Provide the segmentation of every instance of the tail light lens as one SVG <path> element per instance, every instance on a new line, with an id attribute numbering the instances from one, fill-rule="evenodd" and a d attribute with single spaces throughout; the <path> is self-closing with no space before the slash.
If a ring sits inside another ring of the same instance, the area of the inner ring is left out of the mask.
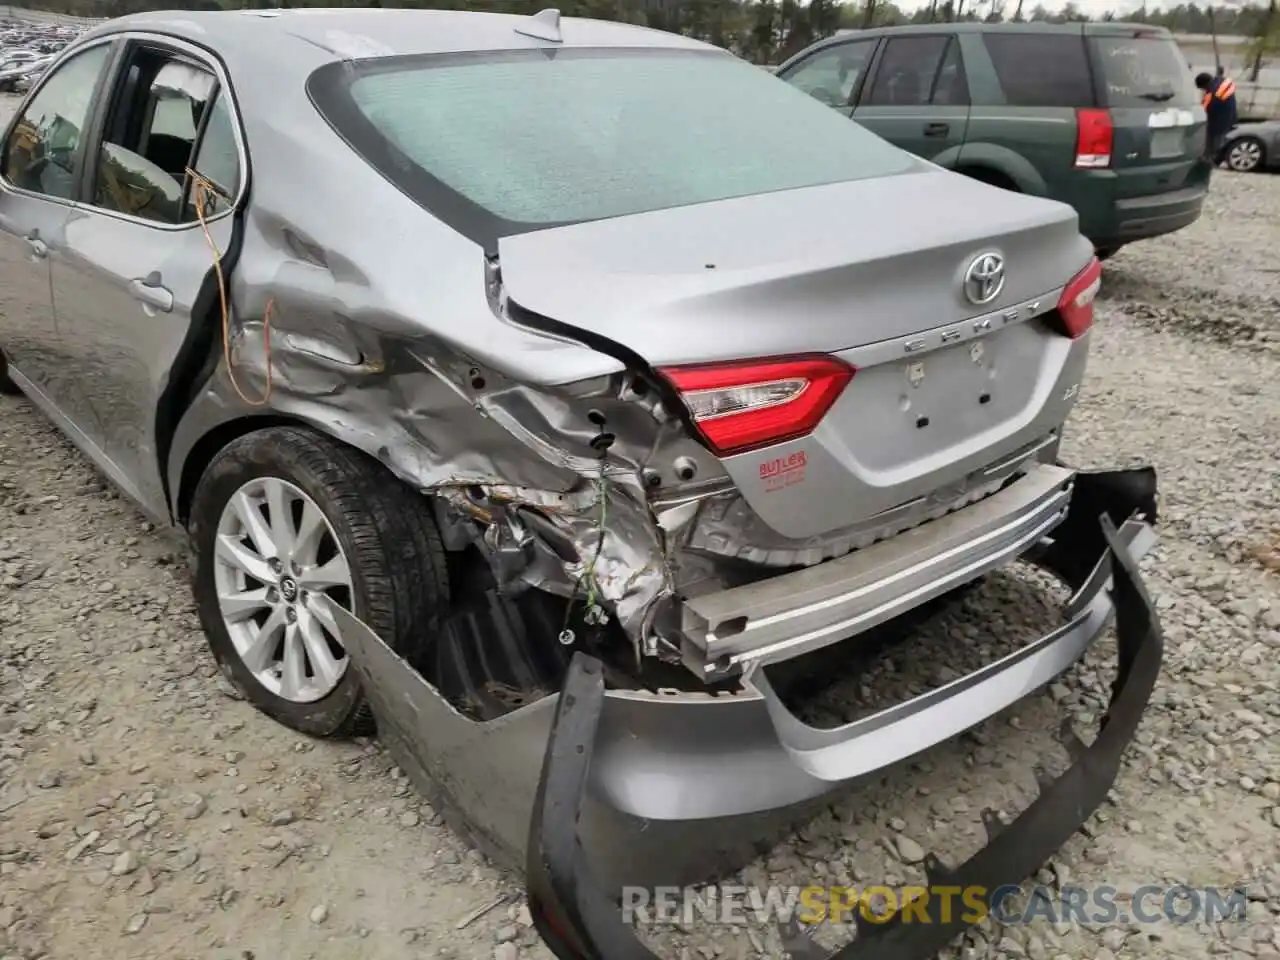
<path id="1" fill-rule="evenodd" d="M 1114 138 L 1114 125 L 1110 112 L 1105 109 L 1078 109 L 1077 114 L 1077 138 L 1075 168 L 1099 169 L 1110 167 Z"/>
<path id="2" fill-rule="evenodd" d="M 1080 337 L 1092 326 L 1094 315 L 1094 303 L 1100 288 L 1102 275 L 1101 263 L 1095 256 L 1087 266 L 1070 281 L 1065 287 L 1057 307 L 1057 311 L 1063 332 L 1073 339 Z"/>
<path id="3" fill-rule="evenodd" d="M 810 434 L 830 408 L 855 373 L 854 368 L 831 356 L 817 355 L 749 361 L 669 367 L 659 371 L 680 394 L 708 445 L 719 456 L 736 454 Z"/>

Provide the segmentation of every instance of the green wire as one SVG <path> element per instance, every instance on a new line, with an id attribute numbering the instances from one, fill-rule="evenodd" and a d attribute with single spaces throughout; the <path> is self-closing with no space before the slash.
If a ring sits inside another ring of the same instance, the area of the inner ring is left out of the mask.
<path id="1" fill-rule="evenodd" d="M 583 574 L 588 586 L 587 603 L 588 609 L 595 606 L 598 586 L 595 575 L 595 568 L 601 551 L 598 547 Z M 607 518 L 607 491 L 603 464 L 602 463 L 598 486 L 600 505 L 600 513 L 598 523 L 600 530 L 600 543 L 603 544 L 603 540 Z"/>

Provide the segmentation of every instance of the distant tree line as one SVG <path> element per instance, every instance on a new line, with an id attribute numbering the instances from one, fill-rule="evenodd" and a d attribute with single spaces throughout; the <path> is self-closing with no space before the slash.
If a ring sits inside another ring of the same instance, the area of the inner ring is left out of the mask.
<path id="1" fill-rule="evenodd" d="M 368 0 L 358 3 L 330 0 L 309 3 L 296 0 L 197 0 L 37 0 L 29 6 L 80 16 L 114 16 L 154 9 L 218 9 L 226 7 L 357 6 L 487 10 L 527 13 L 544 6 L 557 6 L 565 15 L 624 21 L 680 33 L 719 45 L 758 63 L 774 63 L 839 29 L 948 21 L 1083 21 L 1091 19 L 1077 3 L 1069 2 L 1054 13 L 1034 0 L 934 0 L 909 15 L 891 0 L 807 0 L 545 0 Z M 1277 15 L 1277 0 L 1214 7 L 1180 3 L 1173 7 L 1146 6 L 1119 19 L 1167 27 L 1176 32 L 1256 37 L 1258 58 L 1280 46 L 1280 19 Z M 1101 20 L 1118 19 L 1108 12 Z"/>

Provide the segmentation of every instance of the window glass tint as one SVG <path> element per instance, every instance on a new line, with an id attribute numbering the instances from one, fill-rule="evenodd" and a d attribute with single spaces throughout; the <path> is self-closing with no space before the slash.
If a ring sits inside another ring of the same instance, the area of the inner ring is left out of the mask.
<path id="1" fill-rule="evenodd" d="M 364 75 L 347 63 L 324 69 L 316 80 L 315 100 L 355 146 L 426 206 L 449 211 L 459 229 L 502 234 L 547 224 L 594 220 L 754 194 L 892 174 L 914 168 L 910 156 L 757 67 L 726 54 L 564 50 L 553 58 L 534 52 L 460 58 L 412 58 L 369 65 Z M 461 195 L 494 220 L 460 206 L 449 195 Z"/>
<path id="2" fill-rule="evenodd" d="M 990 33 L 983 37 L 1008 105 L 1022 107 L 1088 107 L 1095 101 L 1083 37 L 1072 34 Z"/>
<path id="3" fill-rule="evenodd" d="M 221 91 L 213 102 L 193 169 L 212 187 L 199 194 L 194 184 L 188 199 L 187 219 L 197 219 L 200 211 L 206 218 L 228 210 L 239 189 L 241 172 L 233 119 L 227 97 Z M 201 198 L 197 209 L 197 196 Z"/>
<path id="4" fill-rule="evenodd" d="M 5 148 L 4 173 L 6 179 L 21 188 L 64 199 L 72 199 L 75 191 L 75 157 L 89 112 L 94 89 L 109 52 L 109 44 L 100 44 L 77 55 L 60 66 L 41 88 L 13 128 Z"/>
<path id="5" fill-rule="evenodd" d="M 949 44 L 936 80 L 932 100 L 934 105 L 969 105 L 969 93 L 959 43 L 953 39 Z"/>
<path id="6" fill-rule="evenodd" d="M 101 144 L 95 187 L 95 204 L 102 208 L 167 223 L 181 222 L 184 217 L 183 191 L 200 121 L 216 83 L 212 73 L 190 64 L 161 58 L 149 51 L 139 52 L 138 84 L 125 88 L 133 92 L 117 106 L 125 115 L 114 117 L 107 128 L 115 132 Z"/>
<path id="7" fill-rule="evenodd" d="M 869 95 L 863 102 L 867 105 L 923 106 L 929 104 L 934 80 L 949 41 L 945 36 L 903 37 L 889 40 L 877 70 Z"/>
<path id="8" fill-rule="evenodd" d="M 1198 105 L 1199 97 L 1191 71 L 1187 67 L 1179 49 L 1172 40 L 1157 38 L 1098 37 L 1093 40 L 1105 83 L 1107 103 L 1110 107 L 1167 105 L 1188 107 Z"/>
<path id="9" fill-rule="evenodd" d="M 828 105 L 836 108 L 849 106 L 853 91 L 875 47 L 875 41 L 857 41 L 827 48 L 803 60 L 781 78 L 803 92 Z"/>

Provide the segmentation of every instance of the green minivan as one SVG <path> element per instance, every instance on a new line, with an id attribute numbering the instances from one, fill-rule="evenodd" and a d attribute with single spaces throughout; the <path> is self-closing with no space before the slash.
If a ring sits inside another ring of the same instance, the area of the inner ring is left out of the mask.
<path id="1" fill-rule="evenodd" d="M 1078 211 L 1080 230 L 1105 258 L 1127 243 L 1176 231 L 1199 219 L 1213 165 L 1205 155 L 1205 116 L 1193 77 L 1170 31 L 1133 23 L 984 23 L 962 22 L 849 31 L 810 46 L 779 66 L 775 75 L 842 112 L 890 142 L 939 165 L 998 186 L 1063 201 Z"/>

